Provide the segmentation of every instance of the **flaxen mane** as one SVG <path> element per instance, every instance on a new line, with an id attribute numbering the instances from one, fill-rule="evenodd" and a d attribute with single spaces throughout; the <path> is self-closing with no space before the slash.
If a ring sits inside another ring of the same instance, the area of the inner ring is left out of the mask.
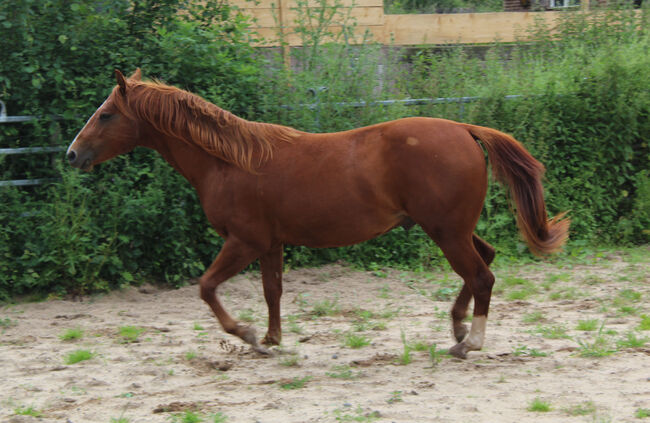
<path id="1" fill-rule="evenodd" d="M 295 129 L 279 125 L 247 121 L 189 92 L 157 82 L 143 82 L 129 80 L 127 95 L 123 96 L 117 86 L 113 92 L 116 105 L 122 114 L 147 121 L 162 133 L 201 147 L 208 153 L 222 159 L 250 172 L 255 172 L 255 168 L 272 157 L 274 144 L 281 141 L 290 141 L 300 133 Z"/>

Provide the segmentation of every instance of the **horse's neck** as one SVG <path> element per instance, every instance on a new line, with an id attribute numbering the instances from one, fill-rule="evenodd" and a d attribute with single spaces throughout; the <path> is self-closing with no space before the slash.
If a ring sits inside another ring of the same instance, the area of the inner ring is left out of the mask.
<path id="1" fill-rule="evenodd" d="M 223 164 L 215 157 L 208 154 L 197 146 L 161 134 L 157 134 L 149 138 L 151 141 L 144 145 L 157 151 L 161 154 L 163 158 L 188 180 L 198 192 L 200 196 L 205 189 L 206 176 L 210 173 L 220 171 Z"/>

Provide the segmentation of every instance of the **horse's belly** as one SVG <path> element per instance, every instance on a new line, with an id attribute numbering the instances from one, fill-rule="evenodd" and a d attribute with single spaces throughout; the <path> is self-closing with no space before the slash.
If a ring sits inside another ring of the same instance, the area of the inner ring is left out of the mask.
<path id="1" fill-rule="evenodd" d="M 356 244 L 376 237 L 389 231 L 400 224 L 404 216 L 396 212 L 374 213 L 360 213 L 333 213 L 316 216 L 309 216 L 303 215 L 302 218 L 295 219 L 280 229 L 280 237 L 284 243 L 317 248 L 328 247 L 338 247 Z"/>

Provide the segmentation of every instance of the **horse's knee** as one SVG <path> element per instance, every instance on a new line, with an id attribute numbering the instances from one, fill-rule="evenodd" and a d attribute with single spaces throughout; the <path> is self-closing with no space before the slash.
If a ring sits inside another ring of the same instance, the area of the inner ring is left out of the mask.
<path id="1" fill-rule="evenodd" d="M 200 298 L 207 303 L 211 303 L 214 300 L 215 296 L 216 287 L 210 286 L 206 284 L 202 283 L 200 285 Z"/>

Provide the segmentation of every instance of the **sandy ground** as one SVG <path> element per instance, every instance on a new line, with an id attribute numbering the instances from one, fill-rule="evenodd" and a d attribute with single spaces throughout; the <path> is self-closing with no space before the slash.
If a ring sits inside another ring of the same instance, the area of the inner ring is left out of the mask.
<path id="1" fill-rule="evenodd" d="M 447 313 L 460 280 L 449 270 L 416 273 L 387 269 L 366 273 L 339 265 L 287 271 L 282 306 L 284 342 L 273 357 L 260 357 L 237 339 L 224 333 L 199 297 L 197 285 L 169 291 L 147 285 L 77 301 L 60 300 L 3 306 L 0 311 L 0 420 L 8 422 L 111 422 L 171 422 L 192 411 L 206 421 L 251 422 L 477 422 L 640 421 L 636 414 L 650 408 L 650 341 L 650 331 L 642 330 L 643 314 L 650 314 L 650 255 L 646 246 L 640 254 L 619 254 L 551 264 L 541 263 L 496 267 L 497 278 L 484 350 L 470 353 L 467 360 L 453 359 L 439 351 L 453 345 Z M 252 322 L 263 336 L 266 325 L 266 309 L 258 274 L 248 272 L 224 284 L 219 293 L 230 312 Z M 75 350 L 91 350 L 93 358 L 74 364 L 65 364 L 65 356 Z M 134 343 L 126 340 L 118 332 L 125 325 L 142 329 Z M 80 339 L 65 341 L 59 337 L 70 328 L 84 331 Z M 550 405 L 550 412 L 529 410 L 535 399 Z M 354 336 L 370 344 L 356 349 L 344 344 Z M 592 321 L 590 330 L 578 330 L 578 320 Z M 410 361 L 404 356 L 405 345 L 410 346 Z M 41 417 L 28 416 L 30 408 Z"/>

